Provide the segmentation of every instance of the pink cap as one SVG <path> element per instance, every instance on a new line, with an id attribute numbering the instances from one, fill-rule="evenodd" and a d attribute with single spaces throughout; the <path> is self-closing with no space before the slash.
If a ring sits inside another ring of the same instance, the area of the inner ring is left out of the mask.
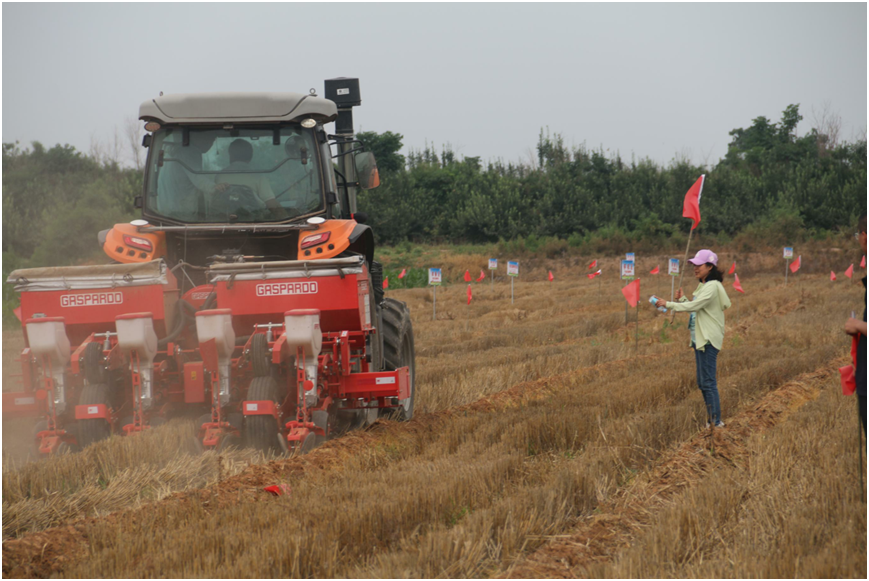
<path id="1" fill-rule="evenodd" d="M 706 263 L 711 263 L 717 266 L 718 258 L 715 253 L 708 249 L 702 249 L 692 258 L 688 260 L 693 264 L 698 266 Z"/>

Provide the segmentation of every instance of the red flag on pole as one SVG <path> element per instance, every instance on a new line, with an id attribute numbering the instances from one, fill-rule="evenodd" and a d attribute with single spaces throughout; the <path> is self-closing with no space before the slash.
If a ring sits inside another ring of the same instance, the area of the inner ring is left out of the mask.
<path id="1" fill-rule="evenodd" d="M 551 283 L 554 279 L 554 277 L 551 270 L 550 272 L 549 270 L 548 275 L 548 279 Z"/>
<path id="2" fill-rule="evenodd" d="M 471 282 L 471 276 L 468 270 L 466 270 L 466 272 L 464 275 L 464 281 L 467 282 Z"/>
<path id="3" fill-rule="evenodd" d="M 389 284 L 388 281 L 388 276 L 384 278 L 383 285 L 383 289 L 388 289 Z"/>
<path id="4" fill-rule="evenodd" d="M 398 276 L 399 279 L 403 279 L 406 275 L 406 268 L 401 271 L 401 272 Z"/>
<path id="5" fill-rule="evenodd" d="M 595 259 L 589 264 L 587 268 L 590 269 L 592 269 L 596 267 L 597 265 L 597 260 Z"/>
<path id="6" fill-rule="evenodd" d="M 801 264 L 801 255 L 799 255 L 797 259 L 791 263 L 790 268 L 790 269 L 792 273 L 796 273 L 800 268 Z"/>
<path id="7" fill-rule="evenodd" d="M 837 279 L 835 273 L 832 271 L 831 270 L 830 276 L 830 280 L 832 281 L 836 281 Z"/>
<path id="8" fill-rule="evenodd" d="M 649 272 L 651 273 L 649 274 L 659 274 L 659 266 L 657 266 Z"/>
<path id="9" fill-rule="evenodd" d="M 635 308 L 638 303 L 640 295 L 640 279 L 638 278 L 622 288 L 622 293 L 630 306 Z"/>
<path id="10" fill-rule="evenodd" d="M 467 290 L 467 304 L 470 305 L 472 297 L 472 289 L 470 284 L 469 283 Z"/>
<path id="11" fill-rule="evenodd" d="M 867 256 L 863 255 L 860 265 L 861 268 L 865 268 L 866 266 L 866 257 Z"/>
<path id="12" fill-rule="evenodd" d="M 599 270 L 593 273 L 591 273 L 587 275 L 589 279 L 592 279 L 596 277 L 601 274 L 602 271 L 599 268 Z"/>
<path id="13" fill-rule="evenodd" d="M 729 271 L 728 270 L 728 274 L 734 274 L 736 265 L 735 261 L 734 261 Z"/>
<path id="14" fill-rule="evenodd" d="M 481 270 L 480 275 L 476 280 L 476 282 L 478 282 L 483 281 L 486 277 L 485 271 L 483 270 Z"/>
<path id="15" fill-rule="evenodd" d="M 845 272 L 845 275 L 850 279 L 852 278 L 854 266 L 852 263 Z"/>
<path id="16" fill-rule="evenodd" d="M 694 183 L 685 196 L 683 204 L 683 217 L 690 218 L 693 220 L 692 230 L 698 226 L 701 220 L 699 208 L 699 203 L 702 193 L 702 189 L 705 179 L 705 173 Z"/>
<path id="17" fill-rule="evenodd" d="M 732 285 L 734 289 L 738 291 L 739 292 L 744 294 L 744 291 L 741 285 L 739 280 L 738 275 L 734 274 L 735 278 L 735 279 Z"/>

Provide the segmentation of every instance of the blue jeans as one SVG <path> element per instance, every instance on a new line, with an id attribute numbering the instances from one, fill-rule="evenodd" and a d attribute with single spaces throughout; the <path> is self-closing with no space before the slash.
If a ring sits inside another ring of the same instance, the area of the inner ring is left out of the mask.
<path id="1" fill-rule="evenodd" d="M 709 343 L 706 343 L 704 351 L 700 351 L 695 348 L 695 356 L 697 372 L 697 380 L 698 386 L 702 393 L 706 405 L 708 421 L 717 425 L 721 420 L 721 413 L 719 395 L 717 387 L 717 358 L 719 351 Z"/>

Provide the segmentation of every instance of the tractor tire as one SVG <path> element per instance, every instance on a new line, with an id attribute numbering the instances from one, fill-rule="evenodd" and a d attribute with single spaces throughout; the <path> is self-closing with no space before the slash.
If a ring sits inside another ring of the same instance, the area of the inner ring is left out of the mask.
<path id="1" fill-rule="evenodd" d="M 271 353 L 268 347 L 268 343 L 265 335 L 261 333 L 257 333 L 252 337 L 250 349 L 250 358 L 254 377 L 267 377 L 271 376 L 272 369 L 271 360 Z"/>
<path id="2" fill-rule="evenodd" d="M 93 419 L 85 419 L 77 421 L 77 437 L 80 448 L 84 448 L 98 441 L 108 438 L 112 432 L 111 426 L 105 419 L 99 418 Z M 104 383 L 98 383 L 94 384 L 85 384 L 79 397 L 78 405 L 93 405 L 102 404 L 110 406 L 108 385 Z"/>
<path id="3" fill-rule="evenodd" d="M 103 354 L 102 345 L 97 342 L 90 342 L 86 347 L 83 356 L 83 366 L 85 378 L 89 384 L 102 384 L 107 383 L 107 373 L 103 363 Z"/>
<path id="4" fill-rule="evenodd" d="M 406 303 L 389 298 L 385 298 L 382 304 L 382 314 L 383 322 L 382 329 L 384 352 L 384 366 L 385 370 L 393 371 L 401 367 L 409 367 L 410 394 L 408 398 L 399 401 L 399 407 L 385 412 L 386 416 L 399 421 L 409 421 L 413 416 L 415 397 L 416 396 L 414 339 L 410 314 Z"/>
<path id="5" fill-rule="evenodd" d="M 280 432 L 276 419 L 269 415 L 251 415 L 244 417 L 243 427 L 242 431 L 245 445 L 266 453 L 279 451 L 280 447 L 275 436 Z M 246 400 L 251 401 L 274 401 L 276 406 L 282 403 L 279 398 L 277 384 L 272 377 L 255 377 L 250 384 Z"/>

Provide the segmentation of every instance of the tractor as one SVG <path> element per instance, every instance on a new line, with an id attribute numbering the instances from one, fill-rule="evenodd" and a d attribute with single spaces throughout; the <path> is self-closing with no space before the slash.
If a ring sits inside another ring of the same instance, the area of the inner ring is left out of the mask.
<path id="1" fill-rule="evenodd" d="M 12 272 L 8 280 L 21 295 L 20 317 L 25 334 L 21 391 L 3 393 L 3 416 L 35 415 L 34 444 L 40 455 L 79 449 L 114 434 L 132 436 L 182 414 L 198 418 L 191 440 L 199 450 L 246 446 L 269 452 L 307 452 L 327 439 L 385 417 L 402 421 L 412 419 L 416 394 L 413 332 L 407 304 L 384 296 L 381 265 L 374 260 L 374 235 L 356 204 L 357 191 L 380 185 L 376 161 L 354 135 L 352 110 L 361 104 L 358 79 L 338 78 L 325 81 L 325 99 L 311 93 L 231 93 L 163 95 L 144 102 L 138 112 L 146 132 L 142 144 L 148 150 L 142 195 L 134 199 L 142 218 L 99 232 L 98 240 L 111 264 L 23 269 Z M 325 130 L 335 121 L 335 135 Z"/>

